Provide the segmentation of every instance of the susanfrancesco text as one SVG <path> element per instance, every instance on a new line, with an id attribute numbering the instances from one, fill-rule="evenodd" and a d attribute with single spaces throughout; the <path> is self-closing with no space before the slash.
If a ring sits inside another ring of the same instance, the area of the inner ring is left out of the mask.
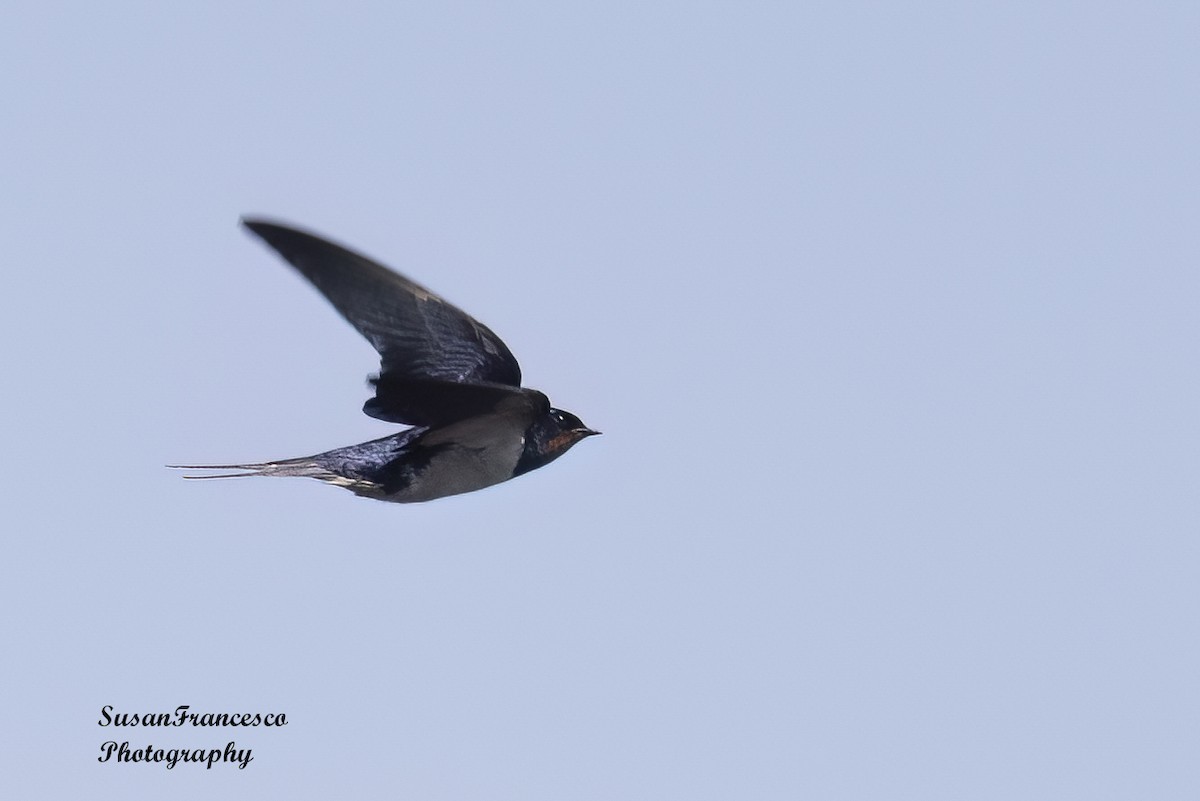
<path id="1" fill-rule="evenodd" d="M 273 727 L 287 725 L 286 714 L 282 713 L 206 713 L 200 714 L 189 711 L 190 705 L 180 705 L 172 712 L 148 713 L 115 713 L 113 705 L 105 705 L 101 711 L 100 726 L 136 726 L 153 727 L 184 726 L 189 724 L 196 727 L 259 726 Z"/>

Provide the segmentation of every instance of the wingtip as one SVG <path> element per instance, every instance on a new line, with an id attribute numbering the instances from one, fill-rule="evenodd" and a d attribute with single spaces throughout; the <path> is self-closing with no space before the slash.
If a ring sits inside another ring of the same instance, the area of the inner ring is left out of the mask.
<path id="1" fill-rule="evenodd" d="M 270 220 L 266 218 L 252 215 L 243 215 L 240 219 L 240 224 L 247 229 L 261 237 L 265 231 L 282 227 L 279 223 Z"/>
<path id="2" fill-rule="evenodd" d="M 273 248 L 282 253 L 281 249 L 301 243 L 312 245 L 330 246 L 334 244 L 319 235 L 303 228 L 299 228 L 279 220 L 249 215 L 243 215 L 240 219 L 241 225 Z"/>

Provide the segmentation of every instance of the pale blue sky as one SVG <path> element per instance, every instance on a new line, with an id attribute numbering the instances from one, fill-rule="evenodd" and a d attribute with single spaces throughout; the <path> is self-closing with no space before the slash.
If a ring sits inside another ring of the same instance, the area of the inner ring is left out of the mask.
<path id="1" fill-rule="evenodd" d="M 445 799 L 1195 799 L 1200 791 L 1199 383 L 1200 13 L 1186 4 L 1004 3 L 207 4 L 186 11 L 173 4 L 8 3 L 0 36 L 0 230 L 9 255 L 4 313 L 7 547 L 0 571 L 5 643 L 0 793 L 4 798 Z M 602 431 L 547 469 L 472 495 L 407 507 L 376 503 L 306 480 L 187 483 L 161 465 L 299 456 L 395 431 L 359 413 L 376 355 L 310 287 L 236 225 L 241 213 L 265 214 L 330 234 L 409 274 L 493 327 L 520 359 L 527 382 Z M 132 745 L 253 747 L 248 769 L 99 764 L 99 710 L 168 711 L 183 703 L 203 711 L 285 711 L 285 730 L 125 731 Z"/>

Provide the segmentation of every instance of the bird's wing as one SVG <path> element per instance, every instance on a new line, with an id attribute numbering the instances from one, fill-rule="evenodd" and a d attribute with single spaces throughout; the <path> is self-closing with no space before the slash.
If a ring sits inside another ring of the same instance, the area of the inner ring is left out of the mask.
<path id="1" fill-rule="evenodd" d="M 366 414 L 385 421 L 428 427 L 440 427 L 463 419 L 497 413 L 516 415 L 530 422 L 538 416 L 548 413 L 550 409 L 548 398 L 537 390 L 494 383 L 464 383 L 434 380 L 411 380 L 392 374 L 385 374 L 371 380 L 376 390 L 375 397 L 367 401 L 363 408 Z"/>
<path id="2" fill-rule="evenodd" d="M 244 225 L 268 244 L 310 281 L 379 352 L 382 362 L 380 379 L 386 382 L 429 381 L 469 384 L 483 382 L 517 388 L 522 378 L 518 362 L 501 339 L 488 328 L 443 299 L 397 273 L 365 257 L 315 235 L 278 224 L 256 219 L 243 219 Z M 388 420 L 397 418 L 375 399 L 364 407 L 368 414 Z"/>

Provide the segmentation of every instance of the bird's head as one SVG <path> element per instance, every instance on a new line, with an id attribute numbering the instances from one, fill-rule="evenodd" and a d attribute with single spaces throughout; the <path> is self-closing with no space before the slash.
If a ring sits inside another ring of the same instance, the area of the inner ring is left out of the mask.
<path id="1" fill-rule="evenodd" d="M 586 437 L 602 433 L 588 428 L 577 416 L 567 411 L 551 408 L 548 412 L 533 422 L 526 431 L 524 451 L 517 466 L 516 474 L 524 473 L 549 463 Z"/>

